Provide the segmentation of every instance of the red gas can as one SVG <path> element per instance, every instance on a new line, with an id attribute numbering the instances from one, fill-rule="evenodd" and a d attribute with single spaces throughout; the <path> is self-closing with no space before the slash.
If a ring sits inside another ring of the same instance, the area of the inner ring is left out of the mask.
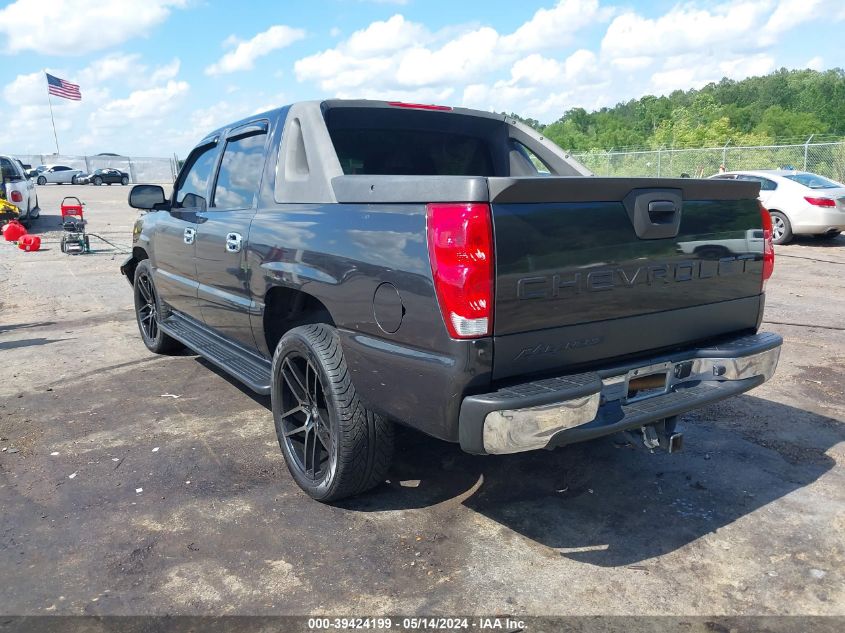
<path id="1" fill-rule="evenodd" d="M 27 234 L 26 228 L 16 220 L 12 220 L 6 225 L 2 229 L 5 240 L 11 242 L 18 241 L 20 237 Z"/>
<path id="2" fill-rule="evenodd" d="M 21 237 L 18 243 L 18 247 L 22 250 L 29 252 L 34 251 L 39 251 L 41 243 L 41 238 L 36 235 L 26 234 Z"/>

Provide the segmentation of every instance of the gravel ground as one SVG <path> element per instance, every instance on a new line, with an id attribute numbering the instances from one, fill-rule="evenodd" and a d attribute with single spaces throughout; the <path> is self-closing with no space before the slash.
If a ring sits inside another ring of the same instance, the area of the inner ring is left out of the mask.
<path id="1" fill-rule="evenodd" d="M 684 419 L 685 451 L 675 455 L 649 454 L 609 438 L 554 451 L 497 457 L 469 457 L 456 447 L 403 430 L 390 481 L 369 495 L 331 507 L 307 499 L 292 482 L 278 449 L 267 399 L 255 396 L 192 354 L 158 358 L 144 349 L 135 326 L 130 288 L 117 272 L 135 215 L 126 205 L 127 187 L 38 187 L 43 214 L 32 229 L 46 238 L 41 253 L 23 253 L 0 242 L 0 614 L 291 614 L 454 613 L 727 615 L 736 614 L 845 614 L 845 425 L 845 237 L 825 243 L 809 239 L 779 248 L 764 327 L 786 340 L 776 378 L 752 392 L 695 412 Z M 69 193 L 84 199 L 90 229 L 119 247 L 92 238 L 93 254 L 69 257 L 58 250 L 58 204 Z"/>

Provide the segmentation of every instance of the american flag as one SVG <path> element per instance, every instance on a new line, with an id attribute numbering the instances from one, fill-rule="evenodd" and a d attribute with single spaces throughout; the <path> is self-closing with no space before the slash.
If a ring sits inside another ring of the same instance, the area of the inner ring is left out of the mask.
<path id="1" fill-rule="evenodd" d="M 81 94 L 79 85 L 71 83 L 67 81 L 49 74 L 45 73 L 47 78 L 49 94 L 71 100 L 81 100 Z"/>

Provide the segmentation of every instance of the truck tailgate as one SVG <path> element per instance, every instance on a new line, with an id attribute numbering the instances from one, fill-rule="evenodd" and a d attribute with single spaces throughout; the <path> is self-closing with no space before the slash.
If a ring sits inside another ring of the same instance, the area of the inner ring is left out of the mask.
<path id="1" fill-rule="evenodd" d="M 763 247 L 757 183 L 725 180 L 583 178 L 489 178 L 489 186 L 495 237 L 496 284 L 494 378 L 568 368 L 683 345 L 724 334 L 757 328 L 761 306 Z"/>

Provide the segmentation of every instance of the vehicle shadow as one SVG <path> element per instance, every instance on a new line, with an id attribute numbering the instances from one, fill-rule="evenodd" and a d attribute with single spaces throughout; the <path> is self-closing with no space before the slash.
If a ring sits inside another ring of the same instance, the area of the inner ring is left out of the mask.
<path id="1" fill-rule="evenodd" d="M 53 321 L 44 321 L 40 322 L 22 323 L 7 325 L 0 324 L 0 334 L 21 329 L 31 329 L 55 325 L 57 323 Z"/>
<path id="2" fill-rule="evenodd" d="M 842 422 L 791 407 L 745 395 L 694 414 L 683 424 L 687 448 L 679 454 L 649 453 L 625 443 L 619 435 L 548 452 L 543 451 L 504 456 L 479 457 L 462 453 L 458 447 L 405 430 L 399 433 L 390 483 L 367 494 L 338 504 L 343 509 L 364 512 L 421 508 L 448 501 L 459 502 L 524 537 L 554 549 L 567 558 L 600 566 L 626 566 L 675 550 L 817 480 L 836 464 L 825 451 L 845 438 Z M 801 428 L 800 440 L 796 441 L 795 428 Z"/>
<path id="3" fill-rule="evenodd" d="M 45 345 L 69 339 L 66 338 L 52 339 L 40 337 L 42 338 L 35 338 L 4 342 L 0 342 L 0 350 L 8 350 Z"/>
<path id="4" fill-rule="evenodd" d="M 186 348 L 180 355 L 185 356 L 193 356 L 198 363 L 218 376 L 250 398 L 256 403 L 266 408 L 269 414 L 271 411 L 271 397 L 258 394 L 251 390 L 238 380 L 194 352 Z"/>
<path id="5" fill-rule="evenodd" d="M 794 237 L 790 245 L 810 246 L 824 248 L 830 248 L 845 247 L 845 234 L 841 234 L 835 238 L 818 238 L 811 236 L 807 236 L 803 235 Z"/>
<path id="6" fill-rule="evenodd" d="M 422 509 L 442 504 L 462 504 L 517 534 L 549 548 L 570 559 L 605 567 L 627 566 L 674 551 L 812 483 L 834 467 L 836 461 L 825 453 L 845 438 L 845 424 L 840 420 L 749 395 L 742 395 L 686 415 L 678 428 L 685 433 L 685 448 L 680 454 L 652 453 L 630 445 L 621 434 L 548 451 L 499 456 L 477 456 L 464 453 L 457 444 L 441 441 L 396 424 L 394 459 L 386 482 L 365 494 L 333 504 L 339 509 L 362 513 Z M 199 356 L 195 359 L 270 412 L 270 398 L 256 394 Z"/>
<path id="7" fill-rule="evenodd" d="M 42 234 L 51 232 L 62 231 L 61 214 L 44 214 L 43 209 L 38 218 L 34 219 L 30 224 L 28 231 L 31 234 Z"/>

